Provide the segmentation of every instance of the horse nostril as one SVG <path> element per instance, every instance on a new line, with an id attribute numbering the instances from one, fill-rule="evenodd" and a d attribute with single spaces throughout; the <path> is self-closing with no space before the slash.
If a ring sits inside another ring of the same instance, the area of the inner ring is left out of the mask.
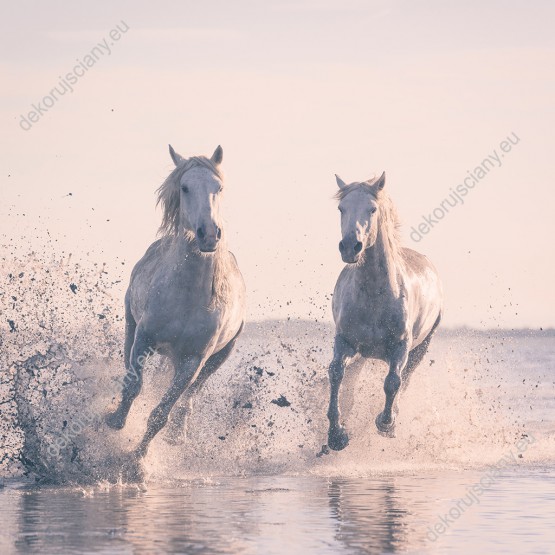
<path id="1" fill-rule="evenodd" d="M 339 244 L 339 248 L 340 252 L 343 252 L 344 248 L 344 246 L 343 241 L 340 241 Z"/>
<path id="2" fill-rule="evenodd" d="M 221 228 L 217 227 L 216 230 L 217 228 L 216 235 L 218 240 L 222 239 L 221 238 L 222 232 L 221 233 Z"/>
<path id="3" fill-rule="evenodd" d="M 354 251 L 356 255 L 357 254 L 361 252 L 362 248 L 362 244 L 361 242 L 357 242 L 354 247 Z"/>
<path id="4" fill-rule="evenodd" d="M 205 235 L 205 233 L 202 227 L 199 227 L 197 230 L 197 235 L 199 239 L 203 239 Z"/>

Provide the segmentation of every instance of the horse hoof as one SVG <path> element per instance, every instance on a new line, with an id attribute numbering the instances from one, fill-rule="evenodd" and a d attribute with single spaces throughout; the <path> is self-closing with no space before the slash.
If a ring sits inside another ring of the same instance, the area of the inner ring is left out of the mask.
<path id="1" fill-rule="evenodd" d="M 389 423 L 383 423 L 383 413 L 380 413 L 376 418 L 375 422 L 379 434 L 385 437 L 391 438 L 395 438 L 395 421 L 394 417 Z"/>
<path id="2" fill-rule="evenodd" d="M 349 442 L 349 438 L 344 428 L 341 427 L 329 433 L 328 438 L 328 447 L 335 451 L 341 451 L 347 446 Z"/>
<path id="3" fill-rule="evenodd" d="M 105 420 L 106 424 L 111 428 L 113 429 L 120 430 L 124 427 L 125 423 L 117 414 L 117 412 L 113 412 L 115 413 L 110 413 L 106 415 Z"/>

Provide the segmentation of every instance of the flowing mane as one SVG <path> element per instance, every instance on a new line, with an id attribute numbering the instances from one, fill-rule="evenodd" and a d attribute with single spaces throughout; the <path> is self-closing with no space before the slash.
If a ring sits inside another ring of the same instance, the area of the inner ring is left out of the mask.
<path id="1" fill-rule="evenodd" d="M 204 156 L 194 156 L 182 161 L 169 175 L 157 190 L 157 206 L 161 204 L 163 213 L 162 220 L 158 233 L 164 238 L 173 239 L 180 237 L 180 182 L 184 173 L 195 166 L 203 166 L 215 174 L 218 178 L 223 179 L 223 175 L 217 166 L 208 158 Z M 213 310 L 222 304 L 228 297 L 230 293 L 230 285 L 228 276 L 234 262 L 233 255 L 229 252 L 225 243 L 225 234 L 218 245 L 214 258 L 213 297 L 209 308 Z M 185 229 L 184 238 L 191 243 L 195 244 L 194 232 Z"/>

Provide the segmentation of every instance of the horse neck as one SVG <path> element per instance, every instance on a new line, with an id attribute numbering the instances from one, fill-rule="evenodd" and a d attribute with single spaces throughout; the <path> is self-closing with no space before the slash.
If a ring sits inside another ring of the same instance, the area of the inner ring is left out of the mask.
<path id="1" fill-rule="evenodd" d="M 207 308 L 214 309 L 228 302 L 231 291 L 230 274 L 232 268 L 230 254 L 227 248 L 224 235 L 218 244 L 216 251 L 211 255 L 205 255 L 200 253 L 195 241 L 187 238 L 186 234 L 182 231 L 174 240 L 174 246 L 173 253 L 175 270 L 179 276 L 191 283 L 196 282 L 202 287 L 211 298 Z"/>
<path id="2" fill-rule="evenodd" d="M 365 249 L 363 261 L 359 267 L 361 270 L 360 274 L 363 287 L 373 292 L 385 289 L 390 290 L 396 298 L 399 294 L 398 270 L 399 270 L 396 253 L 386 233 L 385 226 L 379 225 L 376 240 L 373 245 Z"/>

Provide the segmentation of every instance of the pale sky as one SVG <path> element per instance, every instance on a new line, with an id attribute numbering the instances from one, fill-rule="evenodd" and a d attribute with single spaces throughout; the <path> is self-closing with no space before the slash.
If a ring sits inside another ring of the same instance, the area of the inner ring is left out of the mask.
<path id="1" fill-rule="evenodd" d="M 339 216 L 333 199 L 336 172 L 347 182 L 366 179 L 385 170 L 388 188 L 402 219 L 404 244 L 428 255 L 441 272 L 446 295 L 444 324 L 489 327 L 555 327 L 555 266 L 552 243 L 555 233 L 553 167 L 555 116 L 555 4 L 548 1 L 426 2 L 345 0 L 170 2 L 7 2 L 3 0 L 0 27 L 1 243 L 20 238 L 21 252 L 51 236 L 61 250 L 98 262 L 127 261 L 126 274 L 153 240 L 160 220 L 153 193 L 173 166 L 166 148 L 170 142 L 181 155 L 210 154 L 222 144 L 227 187 L 223 207 L 228 238 L 247 282 L 250 320 L 287 316 L 332 318 L 328 298 L 341 268 Z M 419 243 L 411 240 L 411 228 L 421 223 L 487 156 L 501 153 L 500 143 L 515 132 L 520 140 L 488 174 Z M 96 47 L 97 62 L 26 131 L 20 127 L 21 119 Z M 114 41 L 109 32 L 119 26 L 127 31 Z"/>

